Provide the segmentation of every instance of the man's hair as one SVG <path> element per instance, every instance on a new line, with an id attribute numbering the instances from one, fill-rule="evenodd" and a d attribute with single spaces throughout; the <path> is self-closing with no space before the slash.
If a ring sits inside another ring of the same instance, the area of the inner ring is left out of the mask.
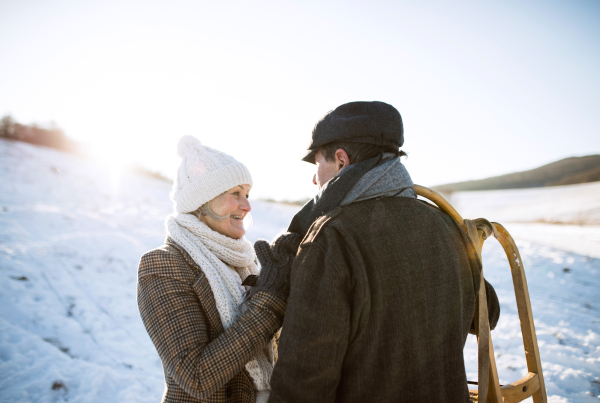
<path id="1" fill-rule="evenodd" d="M 351 165 L 375 157 L 381 153 L 392 153 L 396 156 L 407 156 L 405 152 L 394 147 L 386 147 L 363 143 L 335 142 L 322 145 L 319 150 L 327 162 L 335 161 L 335 152 L 340 148 L 347 152 Z"/>

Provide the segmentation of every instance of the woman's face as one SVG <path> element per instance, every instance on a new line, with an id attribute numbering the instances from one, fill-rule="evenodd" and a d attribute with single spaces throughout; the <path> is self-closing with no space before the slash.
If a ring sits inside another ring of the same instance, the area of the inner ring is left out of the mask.
<path id="1" fill-rule="evenodd" d="M 216 220 L 206 215 L 201 215 L 201 220 L 211 229 L 221 234 L 229 237 L 235 239 L 241 238 L 245 233 L 243 222 L 244 217 L 252 210 L 248 199 L 251 186 L 246 184 L 235 187 L 227 191 L 219 201 L 214 203 L 211 208 L 214 213 L 219 216 L 227 216 L 227 218 L 220 220 Z"/>

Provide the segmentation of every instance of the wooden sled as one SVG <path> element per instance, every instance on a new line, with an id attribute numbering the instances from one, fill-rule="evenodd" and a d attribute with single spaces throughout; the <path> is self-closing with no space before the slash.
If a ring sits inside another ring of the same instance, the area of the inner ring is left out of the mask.
<path id="1" fill-rule="evenodd" d="M 454 219 L 468 235 L 476 246 L 477 252 L 480 258 L 484 241 L 492 234 L 500 242 L 506 254 L 510 265 L 522 334 L 528 373 L 525 377 L 507 385 L 500 387 L 488 319 L 486 298 L 482 272 L 480 291 L 477 299 L 475 317 L 475 326 L 478 343 L 478 390 L 470 390 L 471 401 L 478 402 L 519 402 L 531 396 L 535 403 L 547 403 L 547 398 L 528 290 L 523 264 L 517 247 L 513 239 L 503 226 L 497 223 L 491 223 L 484 219 L 468 220 L 463 219 L 450 203 L 437 192 L 422 186 L 414 185 L 416 193 L 434 204 Z"/>

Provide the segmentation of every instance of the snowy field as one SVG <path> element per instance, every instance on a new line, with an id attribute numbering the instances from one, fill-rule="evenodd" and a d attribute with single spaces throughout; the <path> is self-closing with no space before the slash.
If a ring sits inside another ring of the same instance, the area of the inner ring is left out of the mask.
<path id="1" fill-rule="evenodd" d="M 127 174 L 120 176 L 99 164 L 53 150 L 0 140 L 0 402 L 159 402 L 163 389 L 163 376 L 159 359 L 139 317 L 136 301 L 136 273 L 139 257 L 145 252 L 162 244 L 164 237 L 163 220 L 171 210 L 168 182 Z M 552 188 L 553 195 L 545 197 L 542 190 L 456 193 L 451 200 L 465 217 L 482 217 L 502 222 L 517 240 L 526 268 L 549 402 L 597 402 L 600 394 L 600 264 L 598 227 L 599 183 Z M 484 245 L 485 275 L 496 288 L 502 305 L 501 321 L 492 335 L 502 384 L 517 380 L 527 372 L 508 265 L 498 244 L 491 239 Z M 247 236 L 253 241 L 260 237 L 269 239 L 284 229 L 297 208 L 252 200 L 254 223 Z M 469 380 L 477 379 L 476 341 L 469 338 L 465 351 Z M 532 200 L 540 200 L 533 206 L 525 206 Z M 544 222 L 570 224 L 561 226 Z"/>
<path id="2" fill-rule="evenodd" d="M 584 184 L 539 188 L 487 191 L 457 192 L 447 197 L 463 217 L 468 218 L 484 217 L 500 223 L 510 223 L 509 231 L 513 237 L 536 243 L 541 243 L 563 250 L 587 256 L 600 258 L 600 181 Z"/>

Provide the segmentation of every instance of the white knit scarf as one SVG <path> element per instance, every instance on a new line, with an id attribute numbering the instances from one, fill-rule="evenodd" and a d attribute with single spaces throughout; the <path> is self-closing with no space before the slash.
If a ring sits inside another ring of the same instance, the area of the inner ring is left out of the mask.
<path id="1" fill-rule="evenodd" d="M 233 324 L 239 313 L 239 307 L 243 300 L 244 287 L 240 284 L 250 274 L 257 275 L 259 271 L 256 260 L 256 255 L 252 244 L 244 238 L 234 239 L 223 235 L 211 229 L 192 214 L 174 213 L 167 217 L 166 224 L 167 234 L 171 239 L 185 250 L 200 267 L 206 276 L 212 290 L 223 327 L 227 329 Z M 245 366 L 250 375 L 257 390 L 270 390 L 270 380 L 273 368 L 272 364 L 262 349 Z"/>

